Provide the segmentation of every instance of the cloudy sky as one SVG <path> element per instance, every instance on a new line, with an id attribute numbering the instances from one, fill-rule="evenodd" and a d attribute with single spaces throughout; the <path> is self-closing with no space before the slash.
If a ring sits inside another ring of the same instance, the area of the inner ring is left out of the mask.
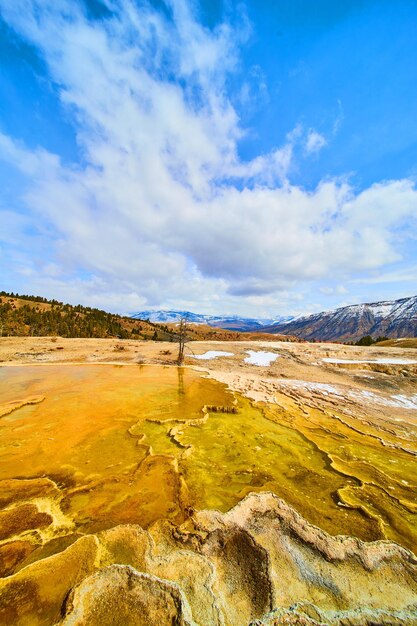
<path id="1" fill-rule="evenodd" d="M 125 313 L 148 308 L 179 308 L 205 313 L 233 313 L 265 317 L 326 309 L 350 303 L 402 297 L 417 294 L 417 2 L 413 0 L 273 0 L 152 0 L 0 0 L 0 289 L 46 296 Z"/>

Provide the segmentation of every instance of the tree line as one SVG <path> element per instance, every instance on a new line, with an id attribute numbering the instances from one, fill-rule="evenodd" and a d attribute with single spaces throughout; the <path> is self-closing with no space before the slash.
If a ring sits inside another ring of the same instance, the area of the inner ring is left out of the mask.
<path id="1" fill-rule="evenodd" d="M 346 345 L 366 346 L 370 346 L 377 343 L 388 340 L 389 338 L 385 336 L 379 336 L 374 339 L 371 335 L 365 335 L 357 341 L 355 342 L 346 342 Z"/>
<path id="2" fill-rule="evenodd" d="M 0 336 L 46 336 L 55 335 L 73 338 L 94 338 L 117 337 L 123 339 L 166 339 L 166 333 L 165 329 L 154 324 L 106 312 L 95 308 L 87 307 L 78 304 L 74 306 L 57 301 L 35 296 L 21 295 L 0 291 Z M 29 301 L 26 305 L 17 300 Z"/>

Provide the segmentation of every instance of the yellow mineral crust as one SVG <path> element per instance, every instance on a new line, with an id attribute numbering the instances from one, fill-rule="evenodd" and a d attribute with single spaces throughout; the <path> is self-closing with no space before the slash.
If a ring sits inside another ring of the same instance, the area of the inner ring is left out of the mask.
<path id="1" fill-rule="evenodd" d="M 0 576 L 0 624 L 33 625 L 197 624 L 201 626 L 241 626 L 245 624 L 417 624 L 416 549 L 417 542 L 416 501 L 417 411 L 413 409 L 415 390 L 413 369 L 395 365 L 390 373 L 322 365 L 323 357 L 335 356 L 335 348 L 277 344 L 278 359 L 265 369 L 243 363 L 248 345 L 226 347 L 234 355 L 196 367 L 179 368 L 166 365 L 58 364 L 0 367 Z"/>
<path id="2" fill-rule="evenodd" d="M 0 405 L 0 418 L 11 413 L 15 410 L 23 407 L 26 405 L 30 405 L 37 404 L 43 401 L 46 398 L 43 396 L 34 396 L 32 397 L 25 398 L 21 400 L 10 401 Z"/>
<path id="3" fill-rule="evenodd" d="M 413 554 L 396 544 L 385 541 L 366 543 L 354 538 L 330 535 L 306 522 L 295 510 L 273 494 L 266 493 L 249 495 L 228 513 L 201 510 L 180 526 L 165 521 L 156 523 L 146 531 L 135 525 L 122 525 L 95 535 L 82 537 L 64 551 L 27 566 L 19 572 L 0 582 L 0 621 L 5 624 L 117 626 L 158 626 L 165 624 L 212 626 L 223 625 L 301 623 L 315 615 L 321 624 L 417 624 L 417 560 Z M 284 621 L 296 615 L 301 621 Z"/>

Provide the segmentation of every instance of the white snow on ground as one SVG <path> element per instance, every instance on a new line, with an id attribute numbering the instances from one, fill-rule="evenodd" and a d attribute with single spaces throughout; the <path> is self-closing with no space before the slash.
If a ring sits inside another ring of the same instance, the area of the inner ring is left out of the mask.
<path id="1" fill-rule="evenodd" d="M 229 352 L 222 351 L 218 351 L 210 350 L 212 351 L 208 351 L 203 354 L 199 355 L 192 355 L 192 358 L 194 358 L 202 360 L 208 360 L 224 356 L 234 356 L 234 354 Z"/>
<path id="2" fill-rule="evenodd" d="M 298 380 L 286 380 L 282 385 L 298 388 L 303 388 L 313 392 L 316 391 L 324 395 L 335 395 L 343 398 L 343 393 L 333 386 L 328 384 L 314 382 L 310 382 Z"/>
<path id="3" fill-rule="evenodd" d="M 388 398 L 381 396 L 369 391 L 363 391 L 359 392 L 349 392 L 347 395 L 359 401 L 366 399 L 377 404 L 396 408 L 411 409 L 417 409 L 417 394 L 408 397 L 404 395 L 393 395 Z"/>
<path id="4" fill-rule="evenodd" d="M 287 380 L 279 382 L 284 386 L 306 390 L 319 393 L 325 396 L 336 396 L 339 400 L 344 397 L 362 403 L 367 401 L 372 403 L 395 408 L 401 408 L 411 410 L 417 410 L 417 394 L 409 396 L 403 395 L 393 395 L 387 398 L 366 390 L 358 391 L 345 390 L 331 385 L 320 383 L 297 380 Z"/>
<path id="5" fill-rule="evenodd" d="M 277 353 L 248 350 L 246 353 L 250 355 L 244 359 L 245 363 L 251 364 L 259 366 L 268 366 L 280 356 Z"/>
<path id="6" fill-rule="evenodd" d="M 390 396 L 394 399 L 398 401 L 403 408 L 412 409 L 417 409 L 417 394 L 413 394 L 415 395 L 409 397 L 402 395 L 398 394 L 400 395 L 396 395 Z"/>
<path id="7" fill-rule="evenodd" d="M 383 318 L 389 316 L 392 312 L 395 307 L 396 302 L 381 302 L 374 304 L 370 307 L 374 316 L 379 318 Z"/>
<path id="8" fill-rule="evenodd" d="M 346 359 L 326 358 L 321 359 L 325 362 L 338 364 L 370 364 L 374 363 L 379 364 L 417 364 L 417 361 L 415 360 L 396 358 L 381 358 L 373 360 L 356 360 Z"/>

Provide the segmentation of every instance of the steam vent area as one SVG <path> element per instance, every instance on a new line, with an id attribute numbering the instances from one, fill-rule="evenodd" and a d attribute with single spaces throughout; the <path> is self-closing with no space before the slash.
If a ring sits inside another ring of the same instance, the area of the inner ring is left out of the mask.
<path id="1" fill-rule="evenodd" d="M 103 339 L 2 338 L 0 350 L 0 626 L 140 626 L 417 625 L 417 348 L 276 342 L 193 342 L 187 346 L 184 367 L 175 365 L 177 347 L 172 343 Z"/>

